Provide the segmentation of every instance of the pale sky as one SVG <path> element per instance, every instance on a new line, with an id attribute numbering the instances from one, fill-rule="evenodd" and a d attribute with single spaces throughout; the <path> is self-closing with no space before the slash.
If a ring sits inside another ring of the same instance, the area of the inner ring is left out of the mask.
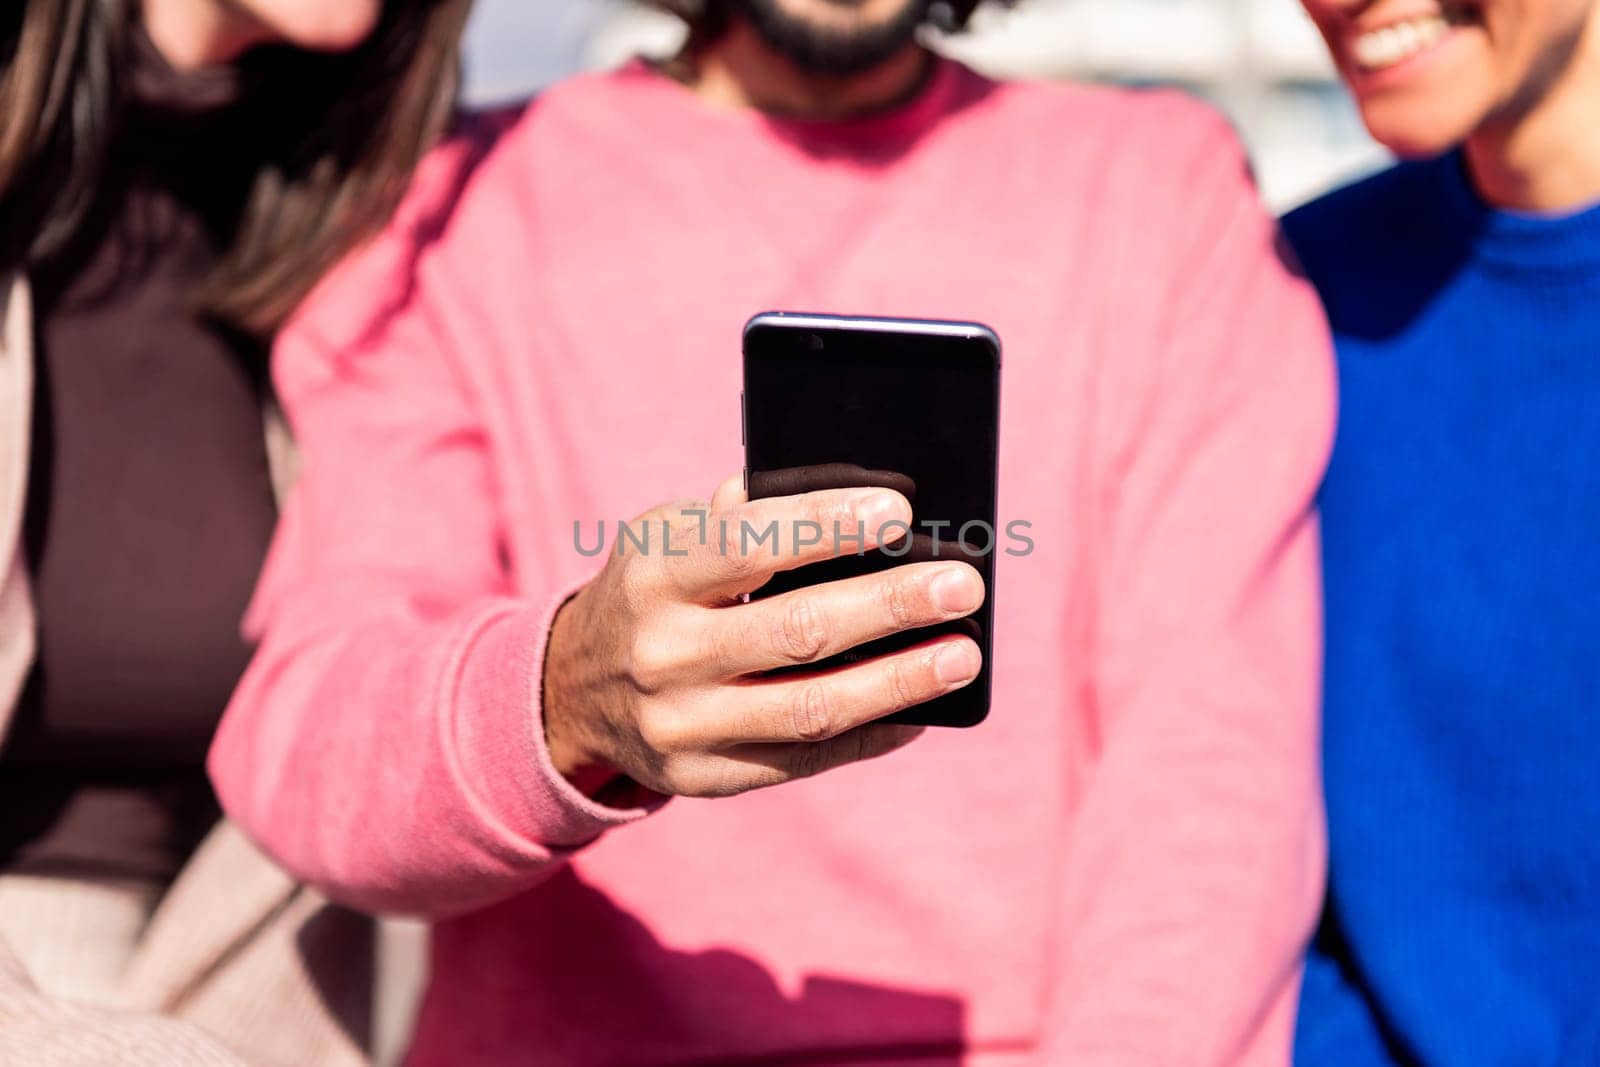
<path id="1" fill-rule="evenodd" d="M 492 102 L 523 95 L 580 65 L 583 57 L 583 42 L 596 25 L 615 7 L 615 0 L 478 0 L 466 40 L 467 100 L 474 103 Z"/>

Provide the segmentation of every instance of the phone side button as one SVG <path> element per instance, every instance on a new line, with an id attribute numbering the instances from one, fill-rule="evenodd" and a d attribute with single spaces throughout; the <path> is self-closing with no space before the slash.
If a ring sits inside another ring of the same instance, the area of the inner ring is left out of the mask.
<path id="1" fill-rule="evenodd" d="M 740 397 L 740 422 L 741 444 L 742 447 L 747 444 L 746 437 L 746 413 L 745 394 L 741 390 Z"/>

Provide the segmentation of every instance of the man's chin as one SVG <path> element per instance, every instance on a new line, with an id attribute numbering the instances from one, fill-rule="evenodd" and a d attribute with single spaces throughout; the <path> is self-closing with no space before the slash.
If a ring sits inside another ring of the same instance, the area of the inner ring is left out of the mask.
<path id="1" fill-rule="evenodd" d="M 904 0 L 896 11 L 868 16 L 864 10 L 872 5 L 866 0 L 726 0 L 732 13 L 749 23 L 768 46 L 804 72 L 818 76 L 845 77 L 866 73 L 901 54 L 913 42 L 927 14 L 930 0 Z M 824 14 L 826 7 L 850 17 L 844 20 Z"/>

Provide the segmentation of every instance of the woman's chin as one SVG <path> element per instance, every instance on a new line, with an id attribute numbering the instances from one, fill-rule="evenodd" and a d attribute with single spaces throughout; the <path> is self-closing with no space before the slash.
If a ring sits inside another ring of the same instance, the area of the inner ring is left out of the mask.
<path id="1" fill-rule="evenodd" d="M 365 21 L 354 19 L 334 19 L 293 33 L 291 43 L 307 51 L 336 53 L 351 51 L 361 46 L 374 32 L 377 21 L 375 17 Z"/>
<path id="2" fill-rule="evenodd" d="M 1457 101 L 1435 101 L 1362 103 L 1362 118 L 1371 136 L 1396 156 L 1406 159 L 1431 158 L 1447 152 L 1466 139 L 1479 124 Z"/>
<path id="3" fill-rule="evenodd" d="M 328 3 L 313 3 L 308 0 L 245 0 L 244 6 L 277 42 L 313 52 L 344 52 L 357 48 L 374 33 L 382 14 L 382 4 L 374 0 L 340 0 Z"/>

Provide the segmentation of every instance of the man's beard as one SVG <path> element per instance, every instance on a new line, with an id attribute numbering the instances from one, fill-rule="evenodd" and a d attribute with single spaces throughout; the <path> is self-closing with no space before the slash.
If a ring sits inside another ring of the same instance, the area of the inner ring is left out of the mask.
<path id="1" fill-rule="evenodd" d="M 732 13 L 746 20 L 767 45 L 805 72 L 816 75 L 845 76 L 861 74 L 890 60 L 916 39 L 917 30 L 926 19 L 932 0 L 906 0 L 901 9 L 889 20 L 858 28 L 838 29 L 825 26 L 786 11 L 782 0 L 721 0 Z"/>

